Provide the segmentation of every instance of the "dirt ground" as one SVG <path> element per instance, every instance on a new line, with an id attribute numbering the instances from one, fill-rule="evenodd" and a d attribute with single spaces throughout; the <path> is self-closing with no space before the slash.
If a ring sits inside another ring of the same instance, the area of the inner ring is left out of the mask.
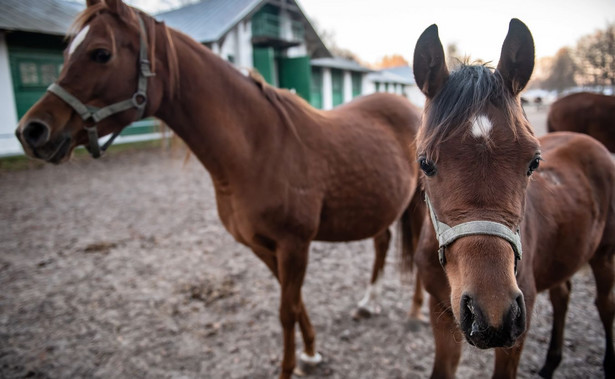
<path id="1" fill-rule="evenodd" d="M 84 157 L 63 165 L 0 173 L 0 378 L 271 378 L 277 375 L 282 351 L 280 326 L 277 315 L 279 296 L 277 283 L 251 251 L 234 241 L 218 220 L 211 182 L 206 171 L 193 159 L 184 167 L 182 152 L 149 149 L 111 154 L 97 161 Z M 434 357 L 433 339 L 428 325 L 413 331 L 405 320 L 414 284 L 401 281 L 394 253 L 389 254 L 381 300 L 382 313 L 376 317 L 358 322 L 349 317 L 367 284 L 373 258 L 371 241 L 332 244 L 313 243 L 303 294 L 317 334 L 317 346 L 325 361 L 310 377 L 349 378 L 423 378 L 429 376 Z M 594 286 L 591 273 L 586 267 L 575 276 L 567 322 L 564 357 L 556 378 L 603 377 L 604 333 L 593 303 Z M 519 371 L 519 378 L 536 377 L 545 356 L 550 334 L 551 307 L 544 293 L 538 299 Z M 465 344 L 464 353 L 458 372 L 460 378 L 490 377 L 493 361 L 492 352 L 478 350 Z"/>

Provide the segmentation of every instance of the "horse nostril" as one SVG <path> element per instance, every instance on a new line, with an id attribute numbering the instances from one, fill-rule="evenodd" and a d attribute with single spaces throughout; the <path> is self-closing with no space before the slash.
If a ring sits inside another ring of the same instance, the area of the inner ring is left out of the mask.
<path id="1" fill-rule="evenodd" d="M 525 304 L 523 294 L 520 293 L 515 300 L 515 304 L 512 306 L 511 311 L 512 320 L 517 329 L 517 333 L 521 333 L 525 330 L 526 316 Z"/>
<path id="2" fill-rule="evenodd" d="M 475 308 L 474 302 L 472 298 L 468 294 L 464 294 L 461 299 L 460 319 L 461 317 L 460 323 L 465 330 L 469 330 L 469 335 L 472 336 L 482 332 L 485 328 L 484 321 L 481 312 Z"/>
<path id="3" fill-rule="evenodd" d="M 23 128 L 22 135 L 24 139 L 30 146 L 35 148 L 41 146 L 47 142 L 49 138 L 50 134 L 49 127 L 45 124 L 41 122 L 35 121 L 31 121 Z"/>

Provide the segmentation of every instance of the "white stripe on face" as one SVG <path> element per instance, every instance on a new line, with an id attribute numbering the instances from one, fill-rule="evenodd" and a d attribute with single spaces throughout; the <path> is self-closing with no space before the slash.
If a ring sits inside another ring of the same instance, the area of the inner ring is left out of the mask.
<path id="1" fill-rule="evenodd" d="M 85 39 L 90 27 L 91 26 L 87 25 L 79 32 L 73 40 L 69 48 L 69 53 L 68 51 L 69 56 L 71 55 L 84 40 Z"/>
<path id="2" fill-rule="evenodd" d="M 487 138 L 490 132 L 493 127 L 493 125 L 489 119 L 484 115 L 478 115 L 472 123 L 472 135 L 477 138 L 482 137 Z"/>

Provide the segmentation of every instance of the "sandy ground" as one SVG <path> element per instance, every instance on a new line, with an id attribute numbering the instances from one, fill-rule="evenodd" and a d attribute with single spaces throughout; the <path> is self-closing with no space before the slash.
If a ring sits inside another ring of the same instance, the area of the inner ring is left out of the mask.
<path id="1" fill-rule="evenodd" d="M 282 352 L 280 327 L 277 316 L 279 289 L 268 270 L 248 249 L 235 242 L 218 221 L 212 186 L 207 173 L 194 159 L 184 166 L 182 152 L 151 149 L 111 154 L 98 161 L 83 157 L 64 165 L 0 173 L 0 378 L 271 378 L 277 375 Z M 405 320 L 414 284 L 400 280 L 395 253 L 389 254 L 381 300 L 382 314 L 356 323 L 350 316 L 367 283 L 373 258 L 371 241 L 331 244 L 313 243 L 303 295 L 317 334 L 317 346 L 325 361 L 310 377 L 351 378 L 423 378 L 428 376 L 435 356 L 430 327 L 410 328 Z M 556 378 L 603 377 L 604 334 L 593 303 L 594 284 L 590 271 L 584 268 L 573 280 L 573 292 L 567 322 L 564 357 Z M 518 377 L 534 378 L 544 359 L 550 333 L 551 308 L 544 293 L 538 298 Z M 492 352 L 478 350 L 466 344 L 458 373 L 459 378 L 489 377 L 493 363 Z M 544 112 L 528 113 L 528 117 L 538 123 Z"/>

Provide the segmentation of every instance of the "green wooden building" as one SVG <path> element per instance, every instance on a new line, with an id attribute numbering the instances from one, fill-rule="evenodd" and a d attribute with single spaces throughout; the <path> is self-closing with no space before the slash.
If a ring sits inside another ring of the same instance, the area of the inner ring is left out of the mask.
<path id="1" fill-rule="evenodd" d="M 297 1 L 293 0 L 204 0 L 184 7 L 155 15 L 156 18 L 192 37 L 241 70 L 246 69 L 257 69 L 270 84 L 293 91 L 319 109 L 329 109 L 363 94 L 376 92 L 368 74 L 372 71 L 355 62 L 333 57 L 316 32 Z M 14 133 L 18 120 L 45 92 L 48 85 L 56 80 L 63 63 L 63 51 L 66 46 L 65 34 L 78 13 L 84 8 L 84 4 L 63 0 L 3 0 L 0 21 L 0 156 L 23 153 Z M 116 142 L 120 143 L 160 137 L 160 125 L 156 119 L 146 119 L 133 124 L 124 130 Z"/>

